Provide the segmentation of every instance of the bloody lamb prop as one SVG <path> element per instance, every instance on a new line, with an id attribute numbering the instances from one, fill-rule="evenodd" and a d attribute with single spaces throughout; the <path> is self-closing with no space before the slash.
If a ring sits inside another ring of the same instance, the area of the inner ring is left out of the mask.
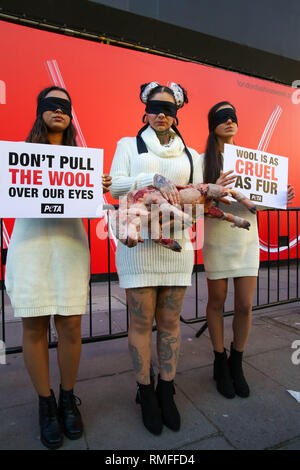
<path id="1" fill-rule="evenodd" d="M 174 251 L 181 251 L 181 246 L 174 238 L 174 234 L 167 238 L 165 234 L 167 230 L 176 233 L 176 229 L 180 228 L 180 230 L 192 226 L 199 217 L 199 207 L 204 207 L 204 215 L 208 217 L 217 218 L 231 222 L 233 227 L 234 226 L 249 230 L 250 224 L 247 220 L 241 218 L 230 213 L 223 212 L 213 204 L 213 200 L 219 200 L 230 205 L 230 202 L 224 197 L 231 196 L 254 214 L 256 211 L 256 207 L 252 202 L 239 192 L 216 184 L 197 184 L 190 184 L 186 186 L 177 186 L 180 198 L 180 205 L 171 205 L 162 195 L 159 190 L 152 187 L 131 191 L 120 200 L 120 207 L 114 214 L 112 223 L 116 236 L 121 242 L 129 247 L 134 247 L 139 242 L 144 242 L 140 235 L 142 227 L 146 227 L 151 238 L 154 242 Z"/>

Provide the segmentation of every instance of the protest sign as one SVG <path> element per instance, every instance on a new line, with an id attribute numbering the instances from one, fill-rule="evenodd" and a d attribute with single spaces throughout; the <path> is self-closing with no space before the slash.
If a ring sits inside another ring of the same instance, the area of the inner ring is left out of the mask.
<path id="1" fill-rule="evenodd" d="M 17 142 L 0 141 L 1 168 L 0 179 L 0 218 L 41 218 L 48 217 L 61 218 L 85 217 L 90 218 L 102 216 L 102 184 L 103 162 L 103 150 L 91 148 Z"/>
<path id="2" fill-rule="evenodd" d="M 240 191 L 247 197 L 258 205 L 274 208 L 282 209 L 286 209 L 287 199 L 288 169 L 288 158 L 281 156 L 271 154 L 264 151 L 250 149 L 225 143 L 224 148 L 224 159 L 223 172 L 233 170 L 237 177 L 233 188 Z"/>

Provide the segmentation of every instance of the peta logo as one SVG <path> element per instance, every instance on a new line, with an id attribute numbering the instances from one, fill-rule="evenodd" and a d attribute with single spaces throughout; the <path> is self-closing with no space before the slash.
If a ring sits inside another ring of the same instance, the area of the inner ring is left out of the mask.
<path id="1" fill-rule="evenodd" d="M 6 351 L 5 344 L 4 342 L 0 340 L 0 365 L 5 365 L 6 363 Z"/>
<path id="2" fill-rule="evenodd" d="M 295 365 L 299 365 L 300 363 L 300 340 L 296 340 L 292 343 L 291 348 L 296 349 L 295 353 L 294 351 L 291 357 L 292 363 Z"/>
<path id="3" fill-rule="evenodd" d="M 258 202 L 262 202 L 263 201 L 263 197 L 262 195 L 254 194 L 250 194 L 250 200 Z"/>
<path id="4" fill-rule="evenodd" d="M 41 213 L 43 214 L 47 214 L 47 213 L 51 214 L 55 213 L 56 214 L 64 214 L 64 204 L 41 204 Z"/>
<path id="5" fill-rule="evenodd" d="M 291 96 L 293 104 L 299 104 L 300 102 L 300 80 L 295 80 L 294 82 L 293 80 L 292 87 L 295 88 L 297 89 L 293 92 Z"/>
<path id="6" fill-rule="evenodd" d="M 0 104 L 6 104 L 6 85 L 4 81 L 0 80 Z"/>

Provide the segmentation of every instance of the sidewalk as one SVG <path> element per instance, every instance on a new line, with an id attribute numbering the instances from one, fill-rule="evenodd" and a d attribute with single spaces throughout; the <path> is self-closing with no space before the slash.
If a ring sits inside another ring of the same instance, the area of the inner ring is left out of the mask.
<path id="1" fill-rule="evenodd" d="M 65 438 L 62 449 L 147 450 L 164 450 L 271 449 L 300 450 L 300 405 L 286 390 L 300 391 L 300 366 L 292 363 L 291 356 L 295 350 L 291 348 L 293 342 L 300 339 L 300 307 L 299 302 L 257 311 L 253 313 L 253 324 L 244 360 L 244 369 L 252 394 L 246 399 L 236 397 L 232 400 L 222 397 L 216 390 L 212 375 L 213 354 L 207 330 L 199 339 L 194 336 L 202 324 L 182 325 L 182 343 L 176 380 L 176 401 L 182 417 L 181 431 L 174 433 L 165 427 L 161 436 L 155 436 L 149 433 L 142 424 L 140 407 L 135 404 L 136 385 L 131 363 L 127 350 L 127 338 L 83 345 L 81 362 L 75 392 L 82 400 L 81 411 L 85 427 L 84 435 L 79 441 L 71 441 Z M 39 439 L 37 398 L 24 367 L 22 354 L 7 355 L 7 364 L 0 367 L 0 449 L 45 449 Z M 59 378 L 55 349 L 50 352 L 51 382 L 56 394 L 59 386 Z M 231 328 L 232 318 L 225 318 L 225 347 L 229 348 L 232 335 Z M 187 298 L 183 315 L 188 318 L 189 303 Z M 155 343 L 152 351 L 155 358 Z"/>

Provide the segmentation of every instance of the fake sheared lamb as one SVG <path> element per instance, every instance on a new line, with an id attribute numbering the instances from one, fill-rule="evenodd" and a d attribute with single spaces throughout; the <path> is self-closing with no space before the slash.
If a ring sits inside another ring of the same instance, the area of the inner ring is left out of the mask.
<path id="1" fill-rule="evenodd" d="M 226 196 L 231 196 L 254 214 L 256 210 L 256 205 L 239 192 L 219 185 L 199 183 L 182 186 L 177 186 L 180 198 L 180 204 L 172 205 L 164 198 L 159 190 L 153 187 L 149 187 L 130 192 L 120 200 L 120 205 L 113 218 L 113 228 L 117 238 L 124 244 L 130 247 L 136 246 L 138 242 L 142 242 L 141 233 L 142 228 L 146 227 L 150 237 L 154 242 L 174 251 L 181 251 L 181 246 L 175 238 L 178 231 L 192 226 L 203 213 L 207 217 L 217 218 L 228 221 L 234 226 L 249 230 L 250 224 L 247 220 L 222 211 L 213 202 L 218 200 L 230 204 Z"/>

